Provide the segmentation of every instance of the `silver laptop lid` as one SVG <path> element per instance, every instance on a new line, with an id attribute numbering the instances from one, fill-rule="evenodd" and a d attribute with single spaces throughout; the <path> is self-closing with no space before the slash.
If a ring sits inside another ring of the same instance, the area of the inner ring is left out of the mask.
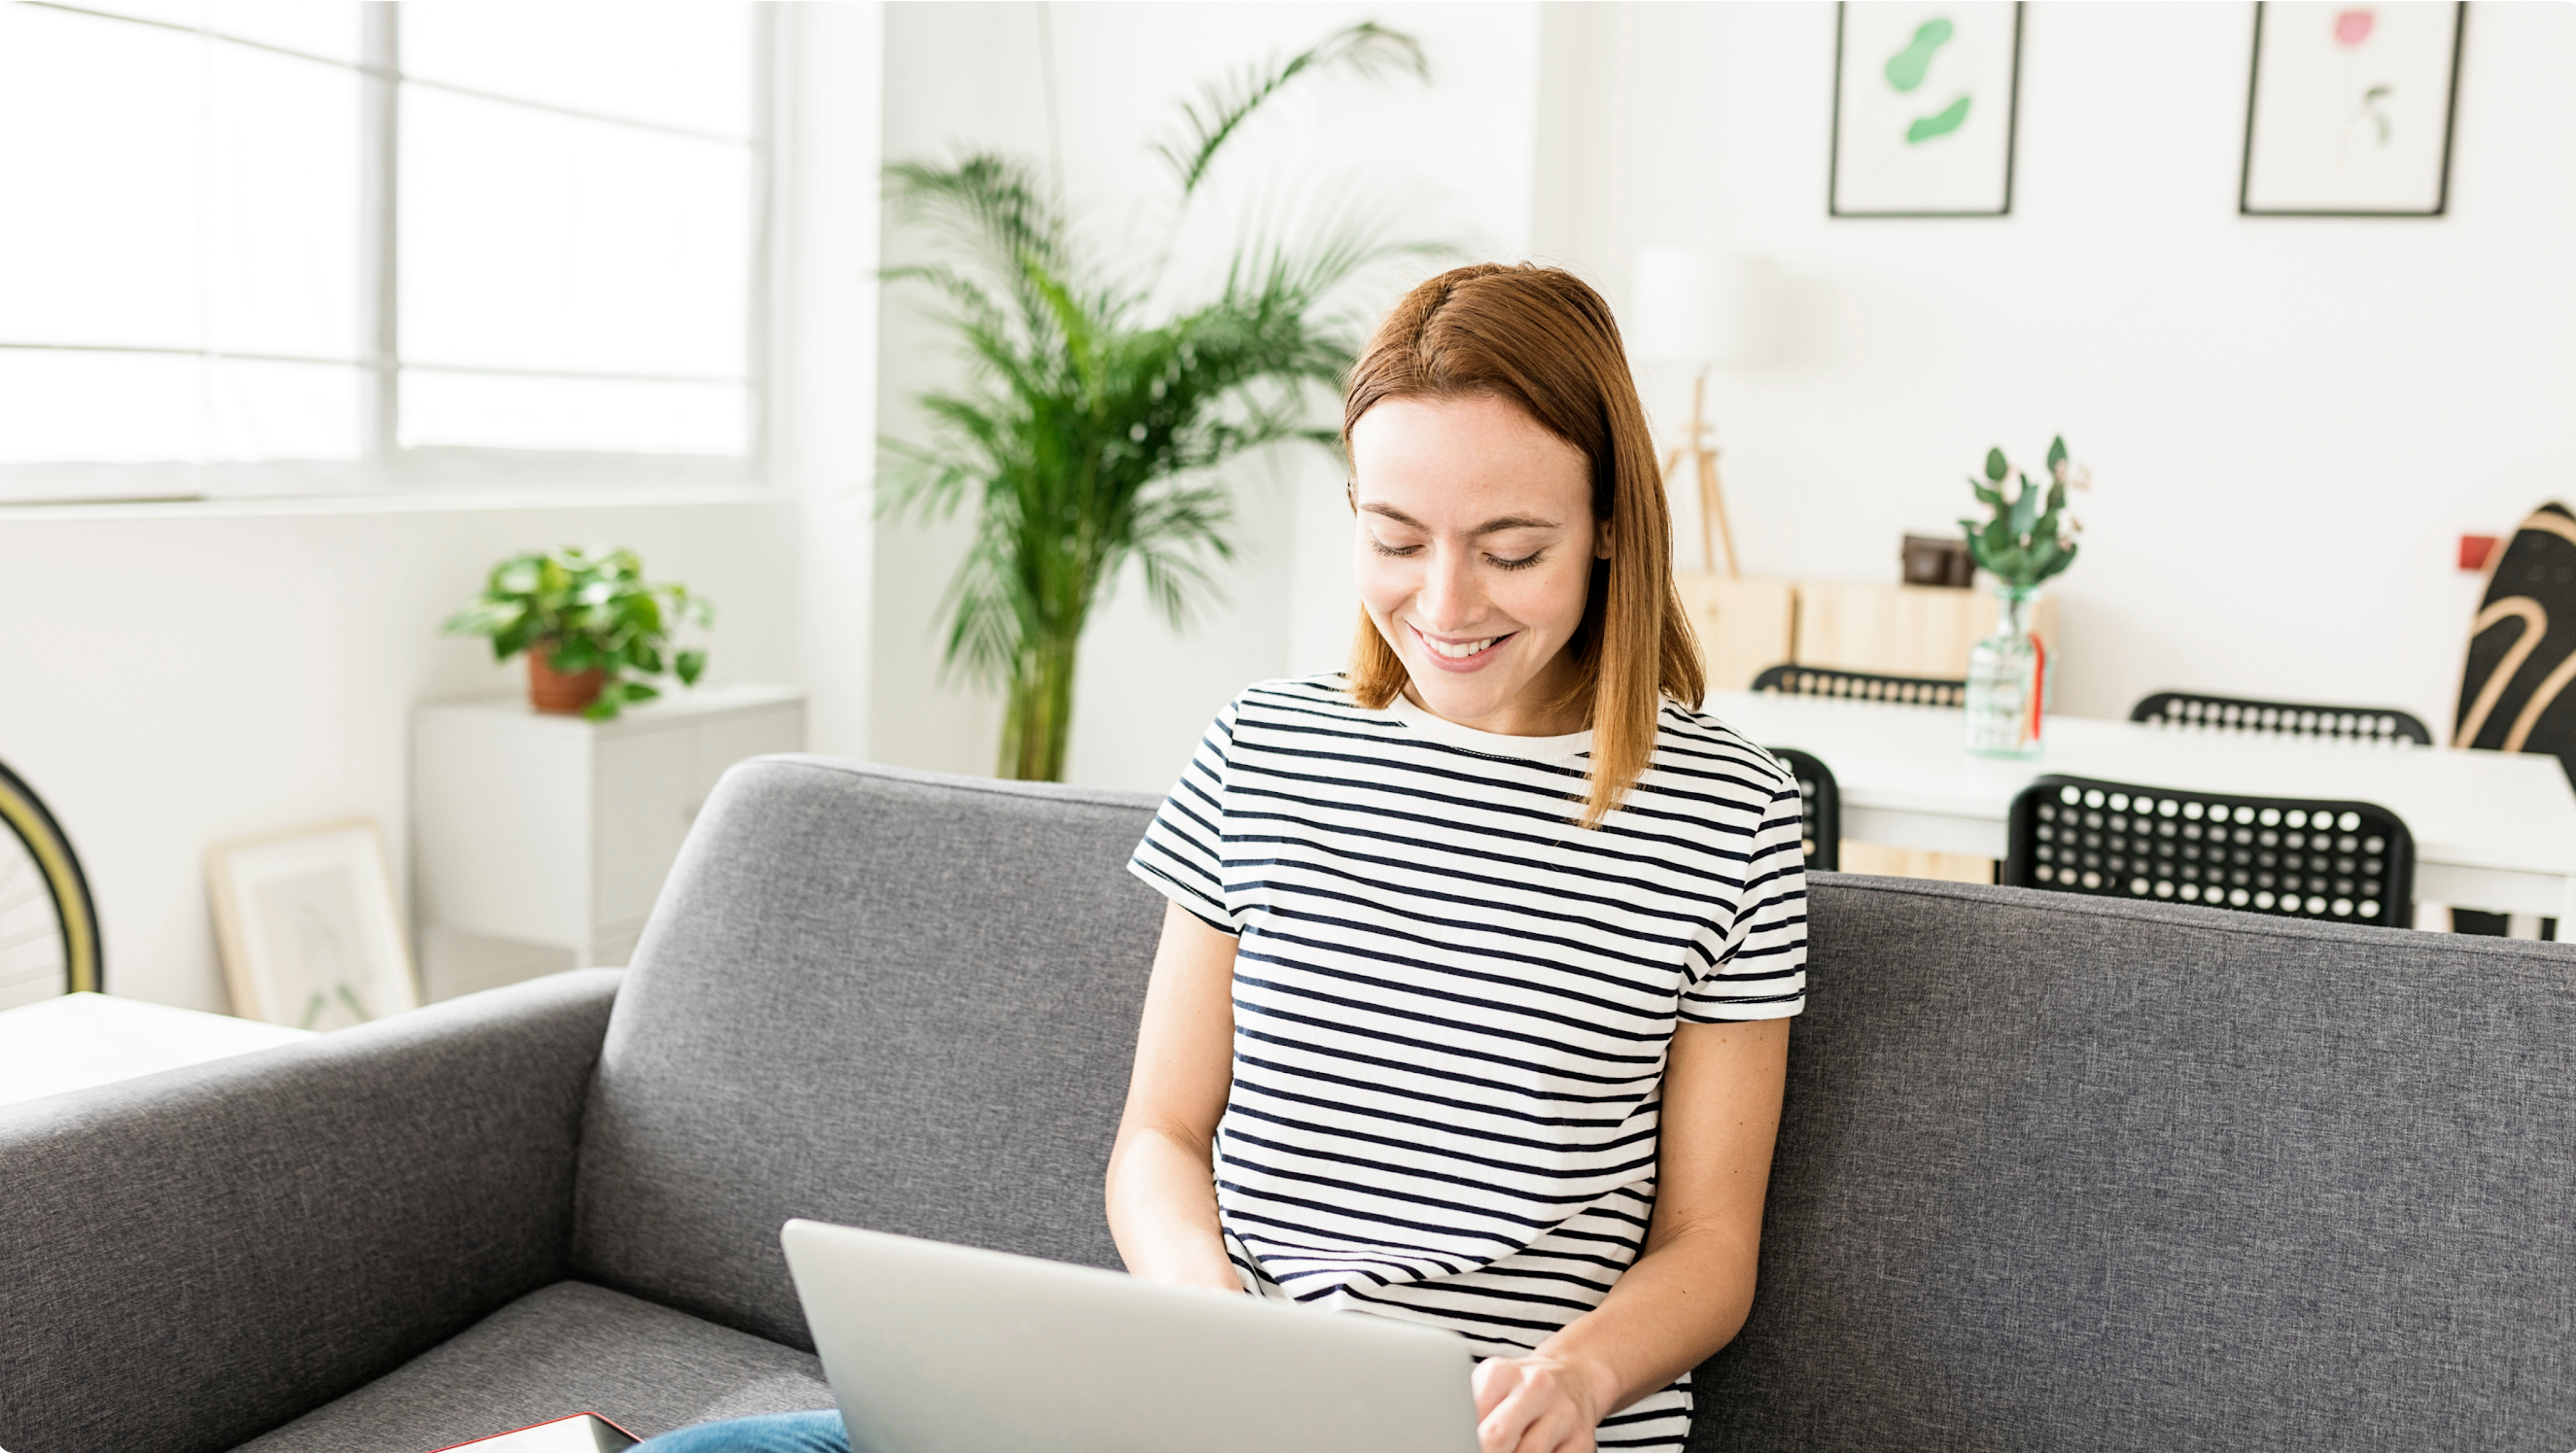
<path id="1" fill-rule="evenodd" d="M 994 1453 L 994 1449 L 1079 1453 L 1475 1453 L 1470 1353 L 1454 1333 L 1367 1315 L 1323 1313 L 1265 1301 L 1147 1283 L 1118 1273 L 794 1219 L 780 1239 L 856 1453 Z"/>

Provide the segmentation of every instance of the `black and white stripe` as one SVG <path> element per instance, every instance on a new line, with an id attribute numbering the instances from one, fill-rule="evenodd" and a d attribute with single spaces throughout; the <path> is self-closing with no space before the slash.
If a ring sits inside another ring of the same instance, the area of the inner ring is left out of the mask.
<path id="1" fill-rule="evenodd" d="M 1641 1249 L 1653 1204 L 1660 1078 L 1674 1025 L 1793 1016 L 1804 1003 L 1805 909 L 1797 785 L 1774 761 L 1719 721 L 1666 704 L 1651 768 L 1598 830 L 1580 828 L 1590 735 L 1523 739 L 1471 731 L 1409 706 L 1364 711 L 1332 676 L 1254 685 L 1219 716 L 1137 850 L 1130 868 L 1191 912 L 1236 937 L 1233 1083 L 1214 1147 L 1221 1222 L 1246 1287 L 1262 1294 L 1432 1323 L 1463 1333 L 1479 1355 L 1518 1355 L 1597 1304 Z M 1687 1378 L 1603 1423 L 1603 1447 L 1680 1448 L 1689 1430 Z"/>

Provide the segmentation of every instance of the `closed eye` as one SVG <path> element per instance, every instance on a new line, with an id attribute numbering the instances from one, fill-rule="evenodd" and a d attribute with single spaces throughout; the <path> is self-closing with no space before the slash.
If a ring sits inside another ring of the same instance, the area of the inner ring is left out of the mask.
<path id="1" fill-rule="evenodd" d="M 1383 556 L 1404 557 L 1418 553 L 1422 547 L 1418 544 L 1392 546 L 1372 536 L 1368 541 L 1375 552 Z"/>
<path id="2" fill-rule="evenodd" d="M 1498 568 L 1506 570 L 1516 570 L 1528 568 L 1540 562 L 1545 552 L 1540 551 L 1518 558 L 1506 558 L 1490 555 L 1485 556 L 1488 562 Z"/>

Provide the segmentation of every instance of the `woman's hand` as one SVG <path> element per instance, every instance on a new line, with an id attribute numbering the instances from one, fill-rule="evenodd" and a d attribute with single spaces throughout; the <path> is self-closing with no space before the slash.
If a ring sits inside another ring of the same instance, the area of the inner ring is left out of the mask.
<path id="1" fill-rule="evenodd" d="M 1534 1355 L 1526 1357 L 1489 1359 L 1477 1365 L 1471 1378 L 1477 1407 L 1480 1453 L 1594 1453 L 1596 1425 L 1612 1410 L 1607 1404 L 1607 1374 L 1557 1357 Z"/>

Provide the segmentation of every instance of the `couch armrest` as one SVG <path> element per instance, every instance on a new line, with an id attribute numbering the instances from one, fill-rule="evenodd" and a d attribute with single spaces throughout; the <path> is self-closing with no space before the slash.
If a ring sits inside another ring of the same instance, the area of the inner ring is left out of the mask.
<path id="1" fill-rule="evenodd" d="M 388 1371 L 511 1299 L 562 1275 L 582 1110 L 621 971 L 564 973 L 262 1052 L 0 1109 L 0 1445 L 17 1453 L 225 1449 Z"/>

